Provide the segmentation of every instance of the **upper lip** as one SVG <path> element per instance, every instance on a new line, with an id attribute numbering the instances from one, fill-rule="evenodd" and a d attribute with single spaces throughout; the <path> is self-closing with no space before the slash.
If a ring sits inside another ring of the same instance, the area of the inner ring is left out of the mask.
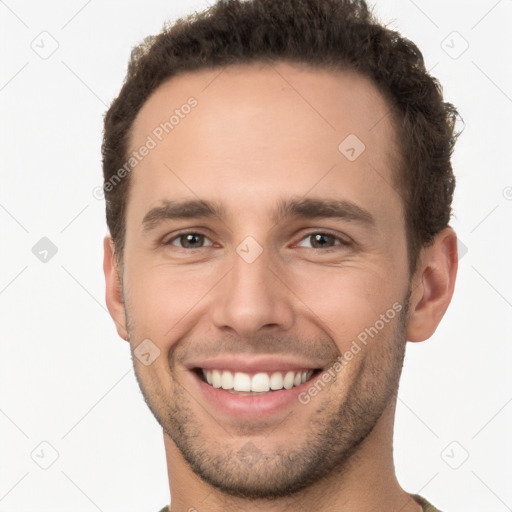
<path id="1" fill-rule="evenodd" d="M 237 371 L 247 373 L 265 372 L 286 371 L 296 371 L 310 369 L 314 370 L 324 367 L 324 362 L 308 360 L 294 356 L 242 356 L 223 356 L 203 360 L 191 361 L 185 366 L 191 370 L 199 368 L 208 370 L 219 369 L 235 372 Z"/>

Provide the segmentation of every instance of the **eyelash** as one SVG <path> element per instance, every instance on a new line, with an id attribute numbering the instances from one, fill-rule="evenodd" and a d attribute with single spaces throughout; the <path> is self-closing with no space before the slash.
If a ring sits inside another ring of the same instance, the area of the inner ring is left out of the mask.
<path id="1" fill-rule="evenodd" d="M 316 235 L 323 235 L 334 238 L 334 246 L 325 248 L 305 247 L 315 250 L 319 250 L 323 252 L 330 252 L 336 249 L 336 247 L 347 247 L 351 245 L 351 242 L 340 236 L 334 234 L 327 231 L 315 231 L 305 234 L 295 245 L 296 245 L 304 240 L 312 237 Z"/>
<path id="2" fill-rule="evenodd" d="M 320 250 L 323 252 L 329 252 L 333 250 L 337 247 L 346 247 L 351 245 L 351 241 L 346 240 L 343 238 L 327 231 L 313 231 L 306 234 L 297 242 L 293 245 L 296 245 L 306 239 L 316 235 L 325 235 L 331 237 L 333 237 L 335 241 L 335 245 L 331 247 L 324 248 L 305 247 L 316 250 Z M 189 235 L 196 235 L 204 237 L 206 239 L 210 240 L 207 236 L 202 233 L 195 231 L 187 231 L 179 233 L 163 243 L 164 246 L 173 246 L 173 242 L 180 239 L 182 237 Z M 180 249 L 189 252 L 207 247 L 211 246 L 206 246 L 190 249 L 182 247 L 174 246 Z"/>

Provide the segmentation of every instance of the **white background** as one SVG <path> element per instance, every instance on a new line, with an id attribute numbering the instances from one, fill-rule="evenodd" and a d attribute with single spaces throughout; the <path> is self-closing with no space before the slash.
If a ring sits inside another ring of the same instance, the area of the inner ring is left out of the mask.
<path id="1" fill-rule="evenodd" d="M 0 194 L 0 304 L 1 332 L 0 383 L 0 509 L 4 512 L 49 511 L 92 511 L 155 512 L 170 501 L 161 429 L 144 403 L 133 373 L 128 344 L 118 338 L 105 306 L 102 266 L 102 239 L 105 234 L 104 202 L 93 197 L 93 190 L 102 184 L 100 145 L 103 113 L 122 85 L 131 48 L 145 36 L 159 31 L 164 21 L 206 7 L 203 1 L 63 1 L 8 0 L 0 2 L 1 33 L 0 102 L 1 177 Z M 511 251 L 512 177 L 510 157 L 512 106 L 512 1 L 379 0 L 375 8 L 380 18 L 418 44 L 432 73 L 441 81 L 446 99 L 457 105 L 466 127 L 458 142 L 453 162 L 457 180 L 453 225 L 468 252 L 461 257 L 455 297 L 437 333 L 427 342 L 409 345 L 398 401 L 395 437 L 396 468 L 400 483 L 409 492 L 419 492 L 445 512 L 503 512 L 512 509 L 512 379 L 511 375 L 512 291 Z M 48 237 L 59 250 L 47 263 L 40 262 L 31 249 L 42 237 Z M 46 50 L 59 43 L 56 52 L 44 60 L 32 49 L 43 37 Z M 47 470 L 37 465 L 51 462 L 52 449 L 60 456 Z"/>

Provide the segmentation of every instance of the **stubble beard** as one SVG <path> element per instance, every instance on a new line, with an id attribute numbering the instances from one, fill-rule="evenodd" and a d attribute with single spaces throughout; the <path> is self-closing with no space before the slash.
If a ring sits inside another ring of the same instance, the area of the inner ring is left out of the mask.
<path id="1" fill-rule="evenodd" d="M 256 443 L 249 441 L 241 448 L 232 448 L 229 436 L 224 443 L 212 443 L 208 437 L 208 430 L 194 414 L 188 404 L 194 403 L 189 393 L 178 383 L 173 383 L 173 394 L 160 394 L 158 382 L 146 382 L 139 376 L 135 365 L 135 373 L 145 401 L 164 431 L 173 441 L 192 470 L 204 481 L 228 495 L 242 498 L 263 500 L 289 497 L 326 478 L 345 473 L 356 460 L 358 450 L 363 442 L 373 430 L 390 401 L 395 400 L 405 354 L 407 313 L 410 293 L 405 298 L 393 332 L 386 340 L 374 338 L 370 343 L 384 343 L 378 358 L 366 358 L 359 367 L 342 402 L 337 405 L 333 403 L 332 391 L 321 391 L 332 395 L 329 401 L 322 401 L 319 396 L 306 405 L 297 404 L 297 408 L 317 406 L 310 419 L 310 426 L 299 445 L 275 449 L 271 453 L 261 450 Z M 245 435 L 251 434 L 246 428 Z"/>

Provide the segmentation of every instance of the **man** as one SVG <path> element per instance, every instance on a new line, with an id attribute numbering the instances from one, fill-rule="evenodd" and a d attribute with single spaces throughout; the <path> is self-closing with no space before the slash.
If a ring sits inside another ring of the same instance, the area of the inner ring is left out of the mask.
<path id="1" fill-rule="evenodd" d="M 163 429 L 172 505 L 162 511 L 261 511 L 314 510 L 347 512 L 436 511 L 424 498 L 402 490 L 395 476 L 392 449 L 394 414 L 406 343 L 425 340 L 433 334 L 451 301 L 457 269 L 457 238 L 449 223 L 454 182 L 450 159 L 453 148 L 456 110 L 443 100 L 437 81 L 427 74 L 420 51 L 408 40 L 376 23 L 363 1 L 335 0 L 221 1 L 207 11 L 181 20 L 135 49 L 123 89 L 106 114 L 103 150 L 107 219 L 111 236 L 105 238 L 106 301 L 120 336 L 131 344 L 135 373 L 148 406 Z"/>

